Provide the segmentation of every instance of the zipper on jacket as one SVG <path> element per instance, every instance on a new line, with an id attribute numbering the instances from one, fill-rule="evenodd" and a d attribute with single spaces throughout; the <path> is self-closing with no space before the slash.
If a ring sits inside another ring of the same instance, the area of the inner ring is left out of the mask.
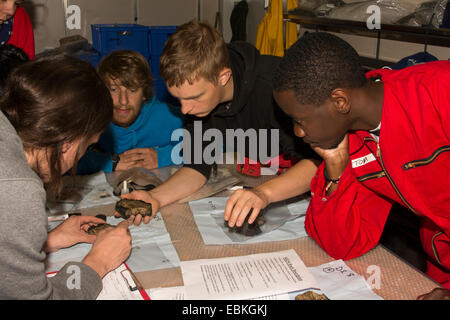
<path id="1" fill-rule="evenodd" d="M 437 262 L 441 265 L 442 265 L 440 258 L 435 245 L 435 239 L 442 234 L 444 233 L 442 232 L 438 232 L 433 236 L 431 244 L 433 252 L 435 256 Z"/>
<path id="2" fill-rule="evenodd" d="M 372 179 L 376 179 L 381 178 L 386 176 L 386 174 L 384 171 L 380 171 L 378 172 L 367 174 L 356 178 L 360 182 L 364 182 Z"/>
<path id="3" fill-rule="evenodd" d="M 417 160 L 411 161 L 403 165 L 402 168 L 405 170 L 413 169 L 414 168 L 427 165 L 433 162 L 441 153 L 450 151 L 450 146 L 444 146 L 435 150 L 432 154 L 432 155 L 426 158 Z"/>
<path id="4" fill-rule="evenodd" d="M 420 216 L 422 216 L 422 214 L 418 213 L 406 200 L 401 193 L 395 184 L 393 180 L 388 173 L 385 167 L 383 162 L 380 148 L 378 142 L 377 145 L 377 153 L 379 154 L 380 160 L 381 165 L 386 175 L 394 189 L 400 198 L 409 209 L 417 215 Z"/>

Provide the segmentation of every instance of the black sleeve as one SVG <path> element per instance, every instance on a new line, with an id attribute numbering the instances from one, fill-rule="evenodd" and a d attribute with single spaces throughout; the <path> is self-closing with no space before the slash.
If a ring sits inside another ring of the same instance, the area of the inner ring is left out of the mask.
<path id="1" fill-rule="evenodd" d="M 204 131 L 210 126 L 206 122 L 199 118 L 192 116 L 186 116 L 185 121 L 185 133 L 183 136 L 182 150 L 183 156 L 184 167 L 192 168 L 202 174 L 208 180 L 211 174 L 211 170 L 213 170 L 216 165 L 212 165 L 204 163 L 203 155 L 203 151 L 210 142 L 206 142 L 202 139 Z M 201 122 L 202 125 L 202 130 L 198 132 L 195 132 L 195 121 L 198 127 Z M 196 143 L 200 143 L 201 140 L 201 150 L 196 150 L 195 146 Z M 195 156 L 196 152 L 201 152 L 201 154 L 197 154 L 197 159 Z M 199 132 L 201 134 L 199 137 Z"/>

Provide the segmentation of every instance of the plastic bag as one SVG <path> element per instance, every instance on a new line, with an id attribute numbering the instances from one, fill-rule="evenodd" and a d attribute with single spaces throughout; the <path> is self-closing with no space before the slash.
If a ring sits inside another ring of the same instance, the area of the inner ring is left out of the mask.
<path id="1" fill-rule="evenodd" d="M 367 8 L 372 5 L 375 5 L 379 7 L 381 12 L 381 24 L 394 24 L 400 19 L 414 12 L 417 7 L 424 1 L 400 0 L 372 0 L 357 3 L 349 4 L 339 7 L 331 11 L 328 16 L 329 18 L 359 21 L 364 22 L 373 14 L 371 13 L 367 13 Z"/>

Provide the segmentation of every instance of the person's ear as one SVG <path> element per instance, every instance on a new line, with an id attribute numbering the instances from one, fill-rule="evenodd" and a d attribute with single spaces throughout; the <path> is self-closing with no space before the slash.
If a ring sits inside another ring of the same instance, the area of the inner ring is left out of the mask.
<path id="1" fill-rule="evenodd" d="M 349 93 L 344 89 L 343 89 L 337 88 L 339 89 L 334 89 L 331 95 L 331 99 L 334 109 L 338 112 L 342 114 L 346 114 L 349 113 L 351 108 L 350 99 Z"/>
<path id="2" fill-rule="evenodd" d="M 62 151 L 63 155 L 65 153 L 71 148 L 72 144 L 71 142 L 64 142 L 62 146 Z"/>
<path id="3" fill-rule="evenodd" d="M 230 68 L 224 68 L 219 74 L 219 76 L 218 81 L 219 85 L 224 86 L 227 84 L 230 79 L 232 75 L 232 72 Z"/>

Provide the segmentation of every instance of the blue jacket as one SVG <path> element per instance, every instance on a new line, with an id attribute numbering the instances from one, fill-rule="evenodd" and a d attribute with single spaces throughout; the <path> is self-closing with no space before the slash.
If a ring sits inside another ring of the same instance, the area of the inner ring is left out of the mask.
<path id="1" fill-rule="evenodd" d="M 121 127 L 111 123 L 106 130 L 101 136 L 98 143 L 94 147 L 89 149 L 83 157 L 79 161 L 77 169 L 77 174 L 91 174 L 102 170 L 105 172 L 112 172 L 112 153 L 120 154 L 128 150 L 136 148 L 152 148 L 157 150 L 158 162 L 158 167 L 162 167 L 172 165 L 171 155 L 173 147 L 180 141 L 171 141 L 171 137 L 172 133 L 175 129 L 182 128 L 184 119 L 179 109 L 170 105 L 161 102 L 155 97 L 142 106 L 140 114 L 134 123 L 128 128 Z"/>

